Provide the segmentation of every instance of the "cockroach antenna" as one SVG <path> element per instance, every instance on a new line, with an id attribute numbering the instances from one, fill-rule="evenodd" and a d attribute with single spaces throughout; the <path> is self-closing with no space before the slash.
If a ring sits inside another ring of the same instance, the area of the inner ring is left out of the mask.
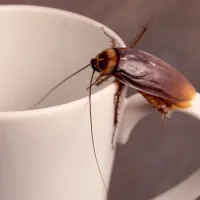
<path id="1" fill-rule="evenodd" d="M 82 71 L 91 65 L 89 64 L 88 64 L 82 68 L 71 75 L 60 82 L 48 91 L 38 102 L 31 107 L 32 108 L 40 103 L 48 96 L 57 88 L 71 78 L 75 75 Z"/>
<path id="2" fill-rule="evenodd" d="M 103 183 L 105 188 L 106 192 L 108 192 L 103 176 L 101 171 L 100 166 L 98 161 L 96 152 L 95 148 L 94 137 L 93 130 L 92 115 L 91 100 L 91 99 L 92 83 L 95 71 L 94 69 L 93 71 L 90 82 L 89 91 L 89 102 L 90 110 L 89 108 L 90 112 L 90 122 L 91 134 L 93 149 L 94 154 L 96 162 L 98 169 L 99 172 Z"/>

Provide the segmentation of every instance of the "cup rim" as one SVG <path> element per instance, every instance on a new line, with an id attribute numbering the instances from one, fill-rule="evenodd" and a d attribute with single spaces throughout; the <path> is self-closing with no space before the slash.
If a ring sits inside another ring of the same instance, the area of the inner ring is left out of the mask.
<path id="1" fill-rule="evenodd" d="M 20 5 L 16 4 L 10 4 L 8 5 L 0 5 L 0 11 L 4 10 L 7 11 L 24 11 L 22 10 L 29 11 L 46 12 L 51 13 L 62 16 L 70 16 L 77 19 L 81 21 L 83 21 L 99 28 L 104 27 L 107 33 L 108 33 L 117 40 L 121 47 L 126 47 L 125 43 L 124 42 L 115 32 L 105 25 L 95 20 L 80 14 L 66 10 L 64 10 L 56 8 L 41 6 L 33 5 L 28 5 L 24 4 Z M 46 114 L 53 113 L 75 107 L 79 104 L 86 102 L 88 98 L 88 96 L 82 98 L 68 102 L 63 104 L 41 108 L 29 110 L 9 111 L 0 111 L 0 117 L 24 117 L 24 115 L 28 116 Z M 109 93 L 110 89 L 112 91 L 115 87 L 115 83 L 110 83 L 110 84 L 96 92 L 94 92 L 91 96 L 92 99 L 98 98 L 102 95 L 106 93 Z"/>

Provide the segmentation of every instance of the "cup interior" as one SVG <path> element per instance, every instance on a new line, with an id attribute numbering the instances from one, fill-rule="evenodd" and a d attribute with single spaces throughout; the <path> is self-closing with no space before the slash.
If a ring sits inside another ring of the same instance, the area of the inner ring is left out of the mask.
<path id="1" fill-rule="evenodd" d="M 89 63 L 91 59 L 103 50 L 111 45 L 110 40 L 103 32 L 101 24 L 85 17 L 72 13 L 55 9 L 27 6 L 2 6 L 0 9 L 0 21 L 1 27 L 0 44 L 0 89 L 1 93 L 0 104 L 0 111 L 8 111 L 25 110 L 29 108 L 37 102 L 53 87 L 68 76 L 75 72 Z M 88 90 L 86 89 L 89 85 L 92 72 L 90 65 L 87 69 L 72 78 L 63 84 L 48 96 L 37 108 L 47 107 L 67 103 L 84 97 L 88 95 Z M 125 46 L 122 40 L 111 30 L 105 27 L 106 31 L 115 38 L 117 42 L 117 46 Z M 93 89 L 94 93 L 102 87 Z"/>

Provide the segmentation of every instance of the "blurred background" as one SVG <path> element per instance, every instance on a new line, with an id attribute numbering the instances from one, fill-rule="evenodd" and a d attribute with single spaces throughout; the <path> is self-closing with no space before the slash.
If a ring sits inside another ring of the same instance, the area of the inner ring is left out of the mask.
<path id="1" fill-rule="evenodd" d="M 85 0 L 13 0 L 12 2 L 8 0 L 0 0 L 0 4 L 27 4 L 47 6 L 72 11 L 94 19 L 106 25 L 115 31 L 129 46 L 137 34 L 149 19 L 153 13 L 154 17 L 147 32 L 138 45 L 137 48 L 141 49 L 162 58 L 182 72 L 194 85 L 200 92 L 200 0 L 113 0 L 103 0 L 99 1 Z M 148 200 L 169 189 L 183 180 L 197 170 L 200 166 L 200 124 L 193 118 L 176 112 L 170 120 L 165 120 L 165 127 L 163 131 L 161 117 L 159 113 L 154 113 L 143 120 L 133 131 L 130 139 L 127 144 L 118 146 L 112 177 L 108 200 Z M 130 90 L 128 95 L 134 94 L 134 90 Z"/>

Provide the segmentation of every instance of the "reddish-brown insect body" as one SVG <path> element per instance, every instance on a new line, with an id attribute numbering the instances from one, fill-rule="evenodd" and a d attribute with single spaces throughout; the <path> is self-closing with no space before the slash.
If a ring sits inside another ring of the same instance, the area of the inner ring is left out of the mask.
<path id="1" fill-rule="evenodd" d="M 168 111 L 173 109 L 175 107 L 187 108 L 191 106 L 191 102 L 196 94 L 196 90 L 195 89 L 185 76 L 184 76 L 174 68 L 162 60 L 152 55 L 134 48 L 110 48 L 105 50 L 99 54 L 93 59 L 91 61 L 92 68 L 97 71 L 104 75 L 111 75 L 126 85 L 135 89 L 139 92 L 155 107 L 159 110 L 162 114 L 167 115 Z"/>

